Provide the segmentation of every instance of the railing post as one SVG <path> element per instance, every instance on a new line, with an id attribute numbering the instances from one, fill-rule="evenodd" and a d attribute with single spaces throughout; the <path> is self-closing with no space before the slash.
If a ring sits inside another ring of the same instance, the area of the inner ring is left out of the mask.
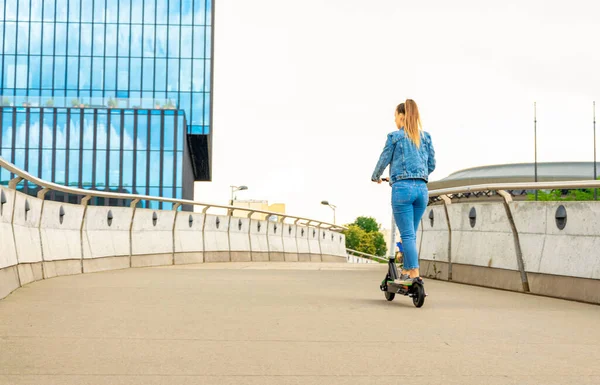
<path id="1" fill-rule="evenodd" d="M 14 247 L 17 265 L 16 263 L 17 275 L 19 286 L 20 287 L 22 286 L 19 269 L 20 262 L 19 259 L 19 255 L 16 238 L 14 223 L 16 203 L 16 197 L 17 193 L 16 188 L 16 184 L 23 178 L 15 178 L 10 181 L 8 187 L 13 190 L 13 204 L 11 218 L 11 226 L 12 230 Z M 15 183 L 12 182 L 18 179 L 19 180 Z"/>
<path id="2" fill-rule="evenodd" d="M 323 250 L 321 242 L 322 237 L 321 236 L 322 227 L 321 229 L 322 222 L 317 225 L 317 235 L 319 247 L 319 251 L 321 262 L 323 262 Z"/>
<path id="3" fill-rule="evenodd" d="M 20 183 L 23 179 L 23 178 L 18 176 L 10 180 L 8 186 L 11 189 L 16 190 L 16 187 L 18 183 Z"/>
<path id="4" fill-rule="evenodd" d="M 132 208 L 133 209 L 130 223 L 129 232 L 129 243 L 130 241 L 129 248 L 129 266 L 131 269 L 132 265 L 133 245 L 133 235 L 132 233 L 134 220 L 137 207 L 137 203 L 139 203 L 140 199 L 134 199 L 130 204 L 130 208 Z"/>
<path id="5" fill-rule="evenodd" d="M 207 216 L 207 212 L 210 208 L 212 206 L 205 206 L 202 211 L 203 217 L 202 230 L 203 250 L 203 255 L 202 253 L 203 259 L 203 264 L 206 260 L 206 255 L 205 257 L 206 249 L 206 239 L 205 228 Z"/>
<path id="6" fill-rule="evenodd" d="M 519 270 L 521 277 L 522 286 L 524 292 L 530 292 L 527 274 L 526 274 L 520 242 L 519 236 L 514 220 L 510 206 L 510 202 L 512 202 L 512 198 L 510 194 L 503 190 L 498 190 L 497 193 L 502 196 L 506 213 L 512 230 L 515 247 L 516 257 Z"/>
<path id="7" fill-rule="evenodd" d="M 255 211 L 249 211 L 247 215 L 248 223 L 248 235 L 249 243 L 250 251 L 249 249 L 250 255 L 250 261 L 253 261 L 252 240 L 252 236 L 251 234 L 252 228 L 252 220 L 251 218 L 254 212 Z"/>
<path id="8" fill-rule="evenodd" d="M 45 268 L 44 264 L 45 260 L 43 244 L 43 239 L 41 229 L 45 205 L 45 196 L 49 190 L 48 188 L 44 188 L 37 193 L 37 199 L 42 200 L 41 207 L 39 224 L 38 225 L 38 233 L 40 241 L 41 261 L 42 279 L 46 279 Z"/>
<path id="9" fill-rule="evenodd" d="M 175 265 L 176 241 L 175 243 L 176 225 L 177 217 L 179 212 L 178 208 L 182 205 L 179 203 L 175 203 L 173 206 L 172 210 L 175 211 L 174 219 L 173 223 L 172 232 L 172 265 Z"/>
<path id="10" fill-rule="evenodd" d="M 231 225 L 233 217 L 233 213 L 232 211 L 232 215 L 228 216 L 227 215 L 228 225 L 227 234 L 228 242 L 228 246 L 229 262 L 232 262 L 232 256 L 231 237 Z"/>
<path id="11" fill-rule="evenodd" d="M 81 272 L 83 275 L 84 271 L 84 237 L 83 239 L 85 221 L 86 221 L 88 205 L 89 201 L 91 198 L 91 196 L 86 196 L 82 198 L 81 203 L 84 207 L 84 211 L 82 217 L 80 228 L 80 232 L 81 260 Z"/>
<path id="12" fill-rule="evenodd" d="M 448 257 L 448 281 L 452 281 L 452 231 L 449 213 L 448 206 L 452 203 L 450 198 L 445 195 L 439 196 L 443 201 L 445 214 L 447 222 L 448 234 L 448 253 L 447 251 Z"/>

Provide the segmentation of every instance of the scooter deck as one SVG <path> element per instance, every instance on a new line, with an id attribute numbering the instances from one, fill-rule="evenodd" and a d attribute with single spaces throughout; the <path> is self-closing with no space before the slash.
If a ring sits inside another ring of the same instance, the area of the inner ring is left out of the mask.
<path id="1" fill-rule="evenodd" d="M 388 281 L 387 284 L 387 291 L 393 293 L 403 294 L 409 291 L 410 290 L 410 286 L 403 285 L 397 284 L 392 281 Z"/>
<path id="2" fill-rule="evenodd" d="M 388 286 L 393 285 L 404 287 L 409 287 L 413 285 L 414 281 L 409 281 L 405 284 L 400 284 L 393 282 L 395 281 L 389 280 L 388 279 L 387 284 Z"/>

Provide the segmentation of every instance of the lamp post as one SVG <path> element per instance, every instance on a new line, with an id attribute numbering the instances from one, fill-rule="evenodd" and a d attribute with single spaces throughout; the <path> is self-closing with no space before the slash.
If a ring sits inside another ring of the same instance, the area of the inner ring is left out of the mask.
<path id="1" fill-rule="evenodd" d="M 234 193 L 238 191 L 248 190 L 248 187 L 243 185 L 241 186 L 230 186 L 231 190 L 231 193 L 230 206 L 233 206 L 234 198 Z M 229 215 L 232 216 L 233 214 L 233 210 L 230 210 L 230 211 Z"/>
<path id="2" fill-rule="evenodd" d="M 336 206 L 329 203 L 329 202 L 325 200 L 321 202 L 322 205 L 329 206 L 333 211 L 334 220 L 333 224 L 336 225 Z"/>
<path id="3" fill-rule="evenodd" d="M 594 180 L 597 180 L 597 173 L 596 152 L 596 109 L 595 100 L 593 103 L 593 123 L 594 143 Z M 598 190 L 594 188 L 594 200 L 597 200 L 597 194 Z"/>
<path id="4" fill-rule="evenodd" d="M 534 180 L 537 184 L 538 180 L 538 174 L 537 153 L 537 109 L 536 102 L 534 102 Z M 535 192 L 535 199 L 537 202 L 538 198 L 538 189 L 536 189 Z"/>

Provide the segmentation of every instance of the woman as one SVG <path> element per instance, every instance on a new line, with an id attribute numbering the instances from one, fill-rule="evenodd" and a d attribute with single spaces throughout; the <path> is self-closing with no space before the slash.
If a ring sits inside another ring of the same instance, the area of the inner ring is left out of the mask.
<path id="1" fill-rule="evenodd" d="M 428 176 L 435 170 L 435 154 L 430 135 L 422 130 L 419 112 L 416 103 L 408 98 L 404 103 L 399 104 L 395 111 L 395 120 L 398 130 L 389 134 L 383 151 L 372 175 L 372 181 L 381 183 L 381 176 L 386 167 L 390 164 L 390 184 L 392 188 L 392 207 L 395 220 L 401 235 L 404 254 L 404 263 L 399 282 L 410 284 L 414 278 L 419 278 L 418 252 L 416 245 L 416 233 L 423 214 L 428 204 L 428 192 L 427 188 Z"/>

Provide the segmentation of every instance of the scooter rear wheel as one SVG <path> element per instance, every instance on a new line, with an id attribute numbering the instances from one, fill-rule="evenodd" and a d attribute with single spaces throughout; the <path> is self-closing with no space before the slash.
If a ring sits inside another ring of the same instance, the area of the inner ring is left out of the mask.
<path id="1" fill-rule="evenodd" d="M 413 298 L 413 304 L 418 308 L 422 307 L 425 301 L 425 296 L 426 298 L 425 291 L 423 285 L 419 283 L 415 283 L 414 285 L 413 283 L 413 291 L 414 289 L 412 300 Z"/>
<path id="2" fill-rule="evenodd" d="M 395 297 L 395 293 L 391 293 L 386 291 L 387 292 L 384 292 L 385 297 L 387 301 L 393 301 Z"/>

